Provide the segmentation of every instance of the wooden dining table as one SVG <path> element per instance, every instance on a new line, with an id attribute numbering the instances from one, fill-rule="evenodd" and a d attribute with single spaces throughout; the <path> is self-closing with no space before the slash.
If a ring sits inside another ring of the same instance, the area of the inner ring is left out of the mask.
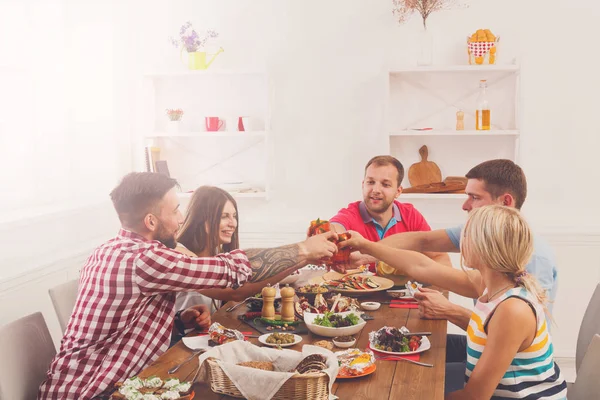
<path id="1" fill-rule="evenodd" d="M 341 399 L 372 399 L 435 400 L 444 398 L 445 359 L 447 322 L 443 320 L 428 320 L 420 319 L 418 309 L 391 308 L 388 304 L 384 304 L 376 311 L 364 312 L 373 317 L 357 336 L 356 348 L 366 349 L 369 343 L 368 334 L 384 326 L 406 327 L 413 332 L 433 332 L 430 337 L 431 348 L 421 353 L 420 362 L 434 364 L 432 368 L 413 364 L 407 361 L 376 361 L 376 371 L 369 375 L 351 379 L 337 379 L 332 388 L 333 393 Z M 180 341 L 139 374 L 143 378 L 155 375 L 162 378 L 175 377 L 183 381 L 193 379 L 199 366 L 196 358 L 182 365 L 176 373 L 169 375 L 168 370 L 193 355 L 193 350 L 189 349 Z M 212 316 L 213 322 L 218 322 L 227 328 L 248 332 L 252 331 L 254 336 L 261 334 L 237 317 L 249 310 L 243 305 L 232 312 L 226 312 L 227 308 L 236 303 L 230 301 Z M 233 398 L 212 392 L 209 384 L 198 381 L 194 383 L 195 400 L 229 399 Z M 300 351 L 303 344 L 310 344 L 322 340 L 332 340 L 308 332 L 300 335 L 303 340 L 289 349 Z M 361 297 L 358 301 L 390 301 L 390 297 L 381 292 Z M 251 343 L 260 345 L 256 338 L 248 338 Z M 334 351 L 342 350 L 334 347 Z"/>

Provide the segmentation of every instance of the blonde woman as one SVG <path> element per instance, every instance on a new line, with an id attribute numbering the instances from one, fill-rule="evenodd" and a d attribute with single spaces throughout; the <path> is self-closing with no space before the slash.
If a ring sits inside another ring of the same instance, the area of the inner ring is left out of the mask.
<path id="1" fill-rule="evenodd" d="M 441 266 L 420 253 L 388 247 L 379 243 L 367 241 L 354 231 L 350 239 L 341 243 L 343 247 L 349 246 L 383 261 L 419 281 L 427 282 L 465 296 L 478 299 L 467 329 L 467 364 L 464 388 L 446 395 L 446 400 L 463 399 L 512 399 L 518 398 L 545 399 L 566 399 L 566 384 L 553 358 L 553 348 L 545 316 L 545 306 L 546 296 L 535 279 L 524 270 L 533 250 L 533 237 L 528 225 L 516 209 L 495 205 L 473 209 L 462 232 L 461 243 L 461 262 L 469 268 L 462 271 Z"/>

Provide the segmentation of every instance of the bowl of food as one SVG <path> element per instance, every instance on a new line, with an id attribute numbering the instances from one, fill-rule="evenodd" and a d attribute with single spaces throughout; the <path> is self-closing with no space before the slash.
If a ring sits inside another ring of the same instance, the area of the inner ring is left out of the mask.
<path id="1" fill-rule="evenodd" d="M 379 302 L 362 302 L 361 304 L 361 308 L 368 311 L 374 311 L 379 309 L 381 305 Z"/>
<path id="2" fill-rule="evenodd" d="M 341 348 L 349 348 L 353 346 L 356 342 L 356 338 L 352 336 L 339 336 L 333 338 L 333 342 L 336 347 Z"/>
<path id="3" fill-rule="evenodd" d="M 312 303 L 314 303 L 317 294 L 321 294 L 323 295 L 329 292 L 328 288 L 322 285 L 318 284 L 308 284 L 303 286 L 296 289 L 296 292 L 299 297 L 304 297 L 308 299 Z"/>
<path id="4" fill-rule="evenodd" d="M 304 313 L 304 321 L 308 329 L 314 334 L 326 337 L 330 337 L 347 336 L 356 334 L 362 330 L 367 323 L 361 318 L 357 312 L 351 311 L 338 313 L 313 314 L 315 313 Z"/>

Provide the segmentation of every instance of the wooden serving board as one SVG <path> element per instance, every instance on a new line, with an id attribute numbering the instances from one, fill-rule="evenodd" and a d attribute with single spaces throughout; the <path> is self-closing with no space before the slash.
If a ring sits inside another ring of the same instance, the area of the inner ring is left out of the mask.
<path id="1" fill-rule="evenodd" d="M 411 165 L 408 171 L 408 176 L 411 187 L 425 185 L 442 181 L 442 175 L 440 170 L 436 163 L 428 161 L 428 149 L 426 145 L 423 145 L 419 150 L 421 157 L 421 161 Z"/>
<path id="2" fill-rule="evenodd" d="M 448 177 L 442 182 L 437 182 L 429 184 L 421 185 L 403 189 L 403 193 L 464 193 L 466 186 L 465 180 L 458 179 L 454 177 Z"/>

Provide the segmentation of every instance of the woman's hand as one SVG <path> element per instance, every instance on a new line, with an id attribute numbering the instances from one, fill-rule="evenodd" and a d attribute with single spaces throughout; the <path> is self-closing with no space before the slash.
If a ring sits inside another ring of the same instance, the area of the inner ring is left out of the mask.
<path id="1" fill-rule="evenodd" d="M 339 242 L 338 245 L 341 248 L 345 248 L 349 247 L 355 250 L 361 251 L 364 247 L 369 241 L 364 238 L 361 234 L 355 231 L 349 230 L 351 231 L 346 231 L 350 234 L 350 238 L 346 240 Z"/>

